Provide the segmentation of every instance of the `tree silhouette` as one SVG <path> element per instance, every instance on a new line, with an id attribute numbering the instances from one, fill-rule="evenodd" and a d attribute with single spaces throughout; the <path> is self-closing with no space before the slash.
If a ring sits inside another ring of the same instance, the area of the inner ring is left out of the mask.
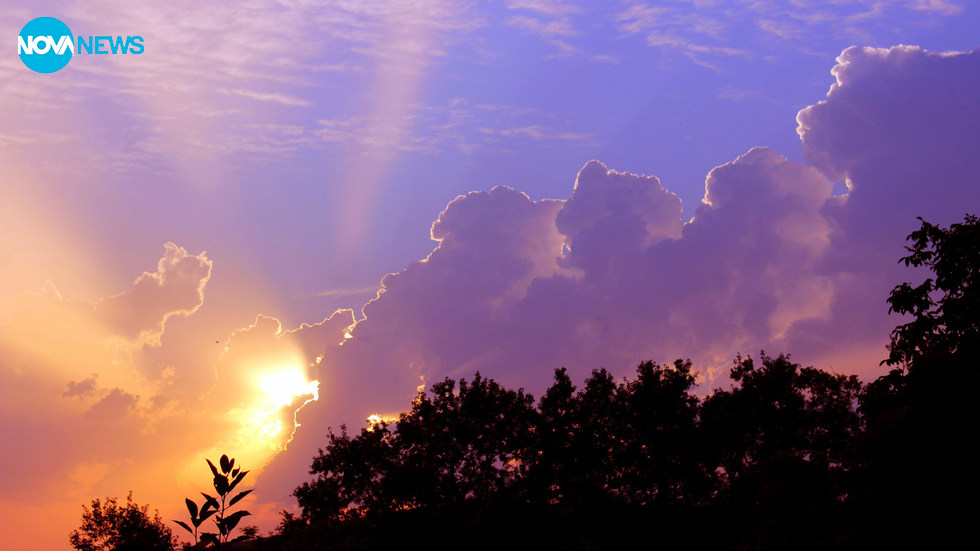
<path id="1" fill-rule="evenodd" d="M 431 397 L 424 392 L 416 399 L 410 413 L 399 418 L 396 437 L 398 456 L 391 482 L 397 501 L 403 506 L 451 506 L 467 500 L 484 500 L 508 488 L 524 469 L 528 459 L 523 453 L 530 441 L 534 399 L 520 391 L 509 390 L 477 373 L 471 383 L 462 378 L 457 386 L 451 379 L 433 385 Z"/>
<path id="2" fill-rule="evenodd" d="M 967 214 L 963 223 L 955 223 L 946 229 L 921 220 L 921 227 L 907 237 L 913 243 L 905 248 L 910 254 L 900 260 L 907 266 L 928 267 L 934 274 L 915 287 L 909 281 L 894 288 L 888 299 L 891 312 L 912 316 L 910 321 L 897 327 L 892 334 L 889 357 L 885 363 L 914 369 L 917 365 L 930 361 L 930 356 L 962 355 L 975 359 L 980 348 L 980 225 L 976 216 Z"/>
<path id="3" fill-rule="evenodd" d="M 302 485 L 294 492 L 308 521 L 334 521 L 360 517 L 372 513 L 422 507 L 447 507 L 467 501 L 488 499 L 508 489 L 523 470 L 527 458 L 523 455 L 531 438 L 532 398 L 519 391 L 507 390 L 477 373 L 472 382 L 447 379 L 432 386 L 431 396 L 423 391 L 414 401 L 412 410 L 401 415 L 393 432 L 385 422 L 374 423 L 352 437 L 343 426 L 339 435 L 330 432 L 327 446 L 314 459 L 311 471 L 317 478 Z"/>
<path id="4" fill-rule="evenodd" d="M 577 395 L 565 369 L 556 370 L 554 384 L 544 394 L 539 405 L 540 417 L 536 450 L 526 455 L 534 457 L 524 484 L 533 491 L 528 497 L 533 501 L 593 508 L 612 501 L 641 505 L 658 503 L 696 501 L 694 495 L 704 491 L 704 482 L 696 456 L 695 430 L 699 401 L 690 391 L 694 383 L 692 363 L 679 360 L 672 364 L 640 363 L 635 380 L 617 383 L 609 372 L 603 369 L 595 370 Z"/>
<path id="5" fill-rule="evenodd" d="M 537 457 L 529 467 L 528 474 L 523 483 L 526 498 L 532 502 L 557 504 L 574 498 L 574 488 L 576 476 L 575 453 L 571 436 L 577 430 L 578 424 L 577 415 L 579 407 L 579 400 L 575 394 L 575 388 L 564 367 L 555 371 L 554 377 L 555 382 L 543 395 L 539 403 L 540 418 L 536 432 L 538 452 Z"/>
<path id="6" fill-rule="evenodd" d="M 637 366 L 636 379 L 626 383 L 620 390 L 624 416 L 618 422 L 624 447 L 622 458 L 618 461 L 621 474 L 622 494 L 632 503 L 642 505 L 654 503 L 667 504 L 700 502 L 707 492 L 708 482 L 699 458 L 700 446 L 696 434 L 699 400 L 691 391 L 695 381 L 692 362 L 679 360 L 671 364 L 658 365 L 648 361 Z"/>
<path id="7" fill-rule="evenodd" d="M 578 389 L 563 368 L 537 404 L 522 390 L 512 391 L 477 373 L 472 382 L 446 379 L 420 395 L 396 421 L 374 423 L 351 435 L 343 426 L 312 461 L 312 480 L 294 491 L 303 511 L 301 519 L 285 514 L 280 531 L 294 548 L 385 548 L 400 542 L 384 535 L 406 530 L 433 536 L 415 543 L 429 550 L 456 547 L 461 540 L 477 549 L 524 548 L 620 549 L 651 536 L 667 548 L 689 545 L 689 533 L 706 525 L 714 529 L 699 533 L 700 545 L 723 549 L 810 549 L 949 548 L 969 537 L 973 508 L 958 505 L 980 491 L 970 438 L 980 418 L 974 405 L 980 372 L 980 221 L 971 215 L 946 229 L 926 222 L 909 236 L 908 255 L 900 261 L 929 274 L 920 284 L 901 283 L 888 296 L 889 311 L 904 316 L 888 346 L 889 373 L 865 386 L 856 378 L 798 365 L 787 355 L 736 356 L 730 375 L 732 384 L 701 399 L 692 393 L 696 373 L 688 360 L 670 364 L 640 363 L 633 379 L 616 380 L 608 370 L 596 369 Z M 515 541 L 500 526 L 524 534 Z"/>
<path id="8" fill-rule="evenodd" d="M 134 502 L 130 491 L 125 506 L 119 506 L 117 498 L 95 499 L 91 502 L 91 509 L 83 505 L 82 525 L 70 534 L 69 538 L 72 548 L 81 551 L 172 551 L 178 542 L 170 530 L 162 521 L 156 511 L 152 517 L 148 514 L 148 506 L 140 506 Z"/>
<path id="9" fill-rule="evenodd" d="M 854 514 L 869 527 L 858 534 L 861 546 L 908 546 L 953 547 L 959 538 L 968 537 L 967 529 L 973 522 L 970 508 L 957 506 L 962 497 L 980 492 L 980 481 L 971 460 L 974 453 L 969 439 L 980 418 L 974 405 L 976 389 L 980 384 L 980 224 L 976 216 L 967 215 L 963 221 L 944 228 L 922 221 L 920 229 L 909 235 L 908 255 L 899 260 L 908 266 L 928 269 L 932 274 L 917 285 L 907 282 L 895 287 L 888 300 L 890 311 L 907 317 L 892 333 L 887 364 L 894 368 L 886 375 L 869 384 L 861 396 L 861 410 L 868 428 L 860 441 L 860 467 L 855 487 Z"/>
<path id="10" fill-rule="evenodd" d="M 320 450 L 318 455 L 314 458 L 310 473 L 316 475 L 315 479 L 296 488 L 294 494 L 303 510 L 303 520 L 309 522 L 331 522 L 357 518 L 370 510 L 389 509 L 391 501 L 382 490 L 382 484 L 389 471 L 396 452 L 391 443 L 391 434 L 386 423 L 382 421 L 362 429 L 359 435 L 352 437 L 345 426 L 341 426 L 340 435 L 330 431 L 326 448 Z M 284 522 L 294 520 L 284 518 Z"/>
<path id="11" fill-rule="evenodd" d="M 734 388 L 715 392 L 706 399 L 701 410 L 701 426 L 707 452 L 707 464 L 717 475 L 715 502 L 727 506 L 739 520 L 736 524 L 746 545 L 753 548 L 823 549 L 832 543 L 817 536 L 829 536 L 842 521 L 839 503 L 846 499 L 848 474 L 853 462 L 850 450 L 861 425 L 855 406 L 861 387 L 857 377 L 831 374 L 814 368 L 802 368 L 787 356 L 770 357 L 762 353 L 760 366 L 750 357 L 738 356 L 731 371 Z"/>
<path id="12" fill-rule="evenodd" d="M 574 424 L 570 433 L 566 435 L 570 442 L 572 451 L 571 462 L 566 469 L 571 475 L 565 483 L 566 502 L 600 506 L 610 498 L 619 486 L 616 458 L 621 456 L 623 442 L 619 436 L 622 408 L 617 395 L 618 388 L 613 376 L 605 369 L 594 370 L 577 397 L 577 408 L 573 415 Z"/>

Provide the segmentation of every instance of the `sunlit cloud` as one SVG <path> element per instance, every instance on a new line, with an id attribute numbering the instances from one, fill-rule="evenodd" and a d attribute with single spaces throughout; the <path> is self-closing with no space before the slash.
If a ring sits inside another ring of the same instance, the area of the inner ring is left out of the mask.
<path id="1" fill-rule="evenodd" d="M 914 0 L 909 3 L 912 9 L 928 12 L 932 12 L 947 16 L 957 15 L 963 11 L 963 7 L 959 2 L 955 2 L 951 0 Z"/>
<path id="2" fill-rule="evenodd" d="M 489 128 L 483 128 L 479 130 L 486 134 L 495 134 L 508 137 L 515 136 L 525 137 L 534 140 L 566 140 L 575 141 L 588 140 L 591 136 L 587 134 L 560 132 L 556 132 L 540 126 L 535 125 L 516 128 L 506 128 L 497 130 Z"/>
<path id="3" fill-rule="evenodd" d="M 200 310 L 213 263 L 205 254 L 192 255 L 176 245 L 168 244 L 156 270 L 138 277 L 129 291 L 94 301 L 65 298 L 52 284 L 17 300 L 0 326 L 0 387 L 19 389 L 15 396 L 6 396 L 0 416 L 5 427 L 2 459 L 9 472 L 0 482 L 2 495 L 29 503 L 83 502 L 94 495 L 113 495 L 129 488 L 159 504 L 166 514 L 176 514 L 183 495 L 191 495 L 205 482 L 201 459 L 231 452 L 258 474 L 267 461 L 286 448 L 298 426 L 296 413 L 319 396 L 319 383 L 310 377 L 328 343 L 339 343 L 354 319 L 349 311 L 317 324 L 284 331 L 276 320 L 264 317 L 228 337 L 218 363 L 158 364 L 169 348 L 196 344 L 172 340 L 167 329 L 178 319 L 191 318 Z M 58 530 L 68 534 L 67 516 L 54 522 Z M 201 385 L 200 372 L 212 374 Z M 57 453 L 51 453 L 51 442 L 57 442 Z"/>
<path id="4" fill-rule="evenodd" d="M 718 63 L 715 59 L 731 56 L 758 58 L 790 48 L 806 52 L 818 36 L 837 36 L 865 42 L 875 42 L 874 22 L 904 11 L 922 12 L 935 17 L 947 17 L 959 14 L 963 9 L 957 3 L 945 0 L 923 0 L 882 2 L 878 0 L 860 0 L 848 2 L 742 2 L 735 0 L 706 2 L 668 1 L 657 3 L 627 0 L 622 10 L 613 15 L 620 31 L 626 35 L 643 36 L 647 44 L 653 47 L 682 54 L 698 64 L 717 70 Z M 762 30 L 762 36 L 746 42 L 745 37 L 757 35 Z M 765 37 L 773 38 L 778 42 L 767 42 Z"/>
<path id="5" fill-rule="evenodd" d="M 582 12 L 581 8 L 572 2 L 561 0 L 507 0 L 507 8 L 513 10 L 526 10 L 548 15 L 564 15 Z"/>
<path id="6" fill-rule="evenodd" d="M 288 106 L 309 106 L 314 105 L 310 102 L 299 98 L 277 93 L 262 93 L 246 90 L 230 90 L 228 93 L 242 96 L 259 101 L 264 101 L 277 103 Z"/>
<path id="7" fill-rule="evenodd" d="M 355 295 L 372 294 L 376 293 L 380 287 L 377 284 L 358 288 L 351 288 L 331 289 L 318 292 L 312 295 L 318 297 L 349 296 Z"/>

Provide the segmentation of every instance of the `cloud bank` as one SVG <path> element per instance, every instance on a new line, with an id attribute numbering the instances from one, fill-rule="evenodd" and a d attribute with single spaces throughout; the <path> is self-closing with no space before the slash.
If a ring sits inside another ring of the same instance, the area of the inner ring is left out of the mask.
<path id="1" fill-rule="evenodd" d="M 888 49 L 848 48 L 832 71 L 837 80 L 824 100 L 799 112 L 798 123 L 806 164 L 796 163 L 767 148 L 756 148 L 707 174 L 703 201 L 690 221 L 682 221 L 680 199 L 662 187 L 658 178 L 617 172 L 594 160 L 581 168 L 569 199 L 536 201 L 505 185 L 455 198 L 432 226 L 432 237 L 438 244 L 428 257 L 384 278 L 377 298 L 363 307 L 362 316 L 341 346 L 328 348 L 319 369 L 321 380 L 332 380 L 318 402 L 299 414 L 304 426 L 292 448 L 270 466 L 269 479 L 294 481 L 330 425 L 349 422 L 359 426 L 368 414 L 404 409 L 417 382 L 481 373 L 537 393 L 549 383 L 553 369 L 566 366 L 579 381 L 600 365 L 624 376 L 641 360 L 665 361 L 690 356 L 702 370 L 705 388 L 722 383 L 734 352 L 788 352 L 804 363 L 872 378 L 880 374 L 889 332 L 899 321 L 888 316 L 885 299 L 894 285 L 917 276 L 897 263 L 918 216 L 945 225 L 980 207 L 980 156 L 980 52 L 938 54 L 905 45 Z M 833 182 L 846 181 L 849 192 L 834 197 Z"/>
<path id="2" fill-rule="evenodd" d="M 806 341 L 844 346 L 882 344 L 893 321 L 887 318 L 884 300 L 892 286 L 905 276 L 896 263 L 917 215 L 945 224 L 956 219 L 980 199 L 973 181 L 978 168 L 978 53 L 936 54 L 903 45 L 889 50 L 848 48 L 833 71 L 838 80 L 825 100 L 800 112 L 798 121 L 807 164 L 790 161 L 772 150 L 758 147 L 709 173 L 704 197 L 692 221 L 682 221 L 680 200 L 661 186 L 657 178 L 620 173 L 592 160 L 580 171 L 569 199 L 535 201 L 506 186 L 462 196 L 452 201 L 431 228 L 438 245 L 428 258 L 384 279 L 378 298 L 366 305 L 350 339 L 337 353 L 337 370 L 360 365 L 359 356 L 384 344 L 391 367 L 413 366 L 423 374 L 443 374 L 481 369 L 504 373 L 549 370 L 559 364 L 584 370 L 611 363 L 622 369 L 650 355 L 666 360 L 679 353 L 710 360 L 747 347 L 774 346 L 794 352 L 797 345 L 816 362 L 821 351 Z M 833 181 L 846 180 L 850 193 L 832 197 Z M 851 365 L 849 369 L 872 375 L 875 366 Z"/>

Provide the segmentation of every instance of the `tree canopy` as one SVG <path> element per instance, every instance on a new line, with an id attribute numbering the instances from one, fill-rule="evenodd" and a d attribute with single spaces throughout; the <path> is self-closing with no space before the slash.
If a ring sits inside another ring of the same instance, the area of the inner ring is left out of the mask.
<path id="1" fill-rule="evenodd" d="M 846 493 L 845 480 L 852 461 L 850 443 L 858 429 L 857 398 L 861 386 L 857 379 L 801 367 L 784 355 L 773 358 L 762 354 L 760 366 L 750 357 L 738 357 L 731 373 L 734 385 L 701 401 L 692 393 L 696 376 L 689 360 L 670 364 L 640 363 L 633 379 L 616 380 L 607 370 L 598 369 L 577 390 L 563 368 L 555 371 L 554 382 L 537 403 L 522 390 L 508 390 L 477 374 L 473 381 L 447 379 L 418 395 L 411 409 L 393 423 L 375 422 L 353 436 L 343 427 L 314 458 L 311 470 L 314 478 L 294 491 L 304 514 L 293 521 L 321 529 L 353 521 L 375 523 L 409 511 L 428 519 L 453 518 L 460 511 L 467 511 L 468 522 L 483 526 L 500 520 L 500 509 L 520 510 L 545 522 L 570 523 L 564 530 L 575 534 L 585 514 L 594 520 L 611 513 L 643 517 L 636 530 L 651 520 L 645 516 L 657 510 L 676 529 L 683 511 L 732 511 L 735 519 L 767 514 L 775 524 L 767 529 L 769 543 L 799 544 L 800 520 L 786 508 L 804 505 L 836 523 L 842 522 L 839 502 Z M 593 542 L 611 542 L 606 534 Z"/>
<path id="2" fill-rule="evenodd" d="M 964 498 L 980 492 L 980 479 L 970 461 L 974 454 L 970 437 L 980 419 L 974 405 L 980 380 L 980 224 L 976 216 L 967 215 L 963 221 L 945 228 L 923 221 L 920 228 L 909 235 L 908 255 L 899 261 L 910 267 L 927 269 L 930 273 L 919 285 L 907 281 L 895 287 L 889 298 L 890 311 L 902 315 L 905 321 L 892 332 L 887 363 L 894 369 L 863 389 L 860 405 L 866 427 L 857 443 L 860 461 L 856 470 L 854 508 L 870 527 L 866 543 L 873 546 L 953 547 L 973 522 L 971 508 L 956 505 Z"/>
<path id="3" fill-rule="evenodd" d="M 124 506 L 120 506 L 116 497 L 92 500 L 90 509 L 83 505 L 82 525 L 71 533 L 69 539 L 73 548 L 80 551 L 172 551 L 178 542 L 170 530 L 163 522 L 157 512 L 151 517 L 148 512 L 148 505 L 140 506 L 134 502 L 130 492 Z"/>
<path id="4" fill-rule="evenodd" d="M 871 383 L 794 363 L 788 355 L 737 356 L 730 372 L 732 385 L 700 399 L 692 392 L 697 374 L 689 360 L 670 364 L 640 363 L 632 379 L 617 380 L 606 369 L 595 370 L 578 389 L 564 369 L 555 370 L 553 383 L 537 402 L 522 390 L 508 390 L 477 373 L 472 381 L 446 379 L 420 395 L 396 421 L 374 423 L 351 435 L 345 427 L 333 434 L 312 463 L 312 479 L 295 490 L 303 515 L 283 520 L 294 533 L 323 533 L 408 519 L 445 525 L 463 523 L 478 531 L 492 530 L 503 509 L 522 512 L 506 520 L 516 526 L 533 518 L 537 532 L 552 532 L 538 543 L 554 545 L 560 535 L 568 546 L 617 549 L 616 533 L 638 532 L 637 526 L 658 526 L 657 541 L 683 543 L 686 532 L 708 524 L 719 530 L 703 540 L 723 548 L 786 549 L 862 548 L 935 542 L 969 527 L 966 510 L 952 506 L 961 489 L 972 495 L 979 488 L 965 439 L 978 419 L 972 404 L 980 360 L 980 222 L 970 215 L 947 229 L 925 222 L 910 235 L 904 265 L 931 273 L 920 284 L 902 283 L 886 299 L 891 312 L 904 317 L 893 333 L 885 362 L 893 370 Z M 599 536 L 594 522 L 627 519 Z M 378 541 L 371 531 L 360 534 L 361 542 Z"/>

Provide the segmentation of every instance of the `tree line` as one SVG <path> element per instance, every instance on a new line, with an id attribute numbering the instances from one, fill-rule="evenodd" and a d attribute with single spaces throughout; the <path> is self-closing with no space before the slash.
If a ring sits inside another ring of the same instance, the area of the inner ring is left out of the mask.
<path id="1" fill-rule="evenodd" d="M 421 394 L 395 422 L 376 422 L 353 434 L 344 427 L 331 434 L 310 467 L 313 479 L 294 490 L 303 514 L 285 519 L 282 531 L 305 548 L 381 547 L 402 542 L 412 526 L 429 528 L 421 537 L 428 548 L 452 548 L 450 533 L 483 547 L 617 549 L 640 538 L 667 547 L 697 540 L 724 549 L 862 549 L 896 546 L 932 547 L 966 535 L 975 506 L 964 505 L 979 489 L 971 444 L 978 418 L 975 406 L 980 352 L 980 228 L 974 215 L 945 229 L 923 221 L 910 236 L 903 264 L 932 272 L 921 284 L 899 284 L 888 297 L 889 310 L 903 317 L 888 346 L 888 374 L 864 386 L 857 378 L 799 365 L 786 355 L 737 356 L 730 372 L 732 385 L 700 399 L 693 393 L 695 373 L 690 361 L 639 364 L 633 378 L 618 380 L 604 369 L 595 370 L 578 389 L 563 368 L 555 371 L 553 383 L 537 401 L 522 390 L 507 389 L 477 373 L 470 381 L 446 379 Z"/>
<path id="2" fill-rule="evenodd" d="M 555 371 L 553 383 L 537 401 L 522 389 L 508 389 L 477 372 L 471 379 L 445 379 L 422 392 L 396 420 L 374 422 L 353 432 L 344 427 L 330 433 L 310 468 L 311 479 L 294 490 L 301 514 L 286 513 L 274 536 L 251 542 L 254 549 L 380 549 L 395 546 L 413 548 L 622 549 L 647 541 L 647 547 L 713 547 L 723 549 L 852 549 L 947 547 L 968 535 L 975 506 L 967 504 L 980 487 L 970 445 L 978 419 L 975 401 L 980 356 L 980 222 L 971 215 L 945 229 L 923 221 L 910 236 L 903 264 L 930 272 L 924 282 L 899 284 L 886 300 L 903 322 L 892 332 L 884 376 L 864 385 L 857 378 L 799 365 L 786 355 L 737 356 L 730 371 L 731 386 L 701 398 L 694 393 L 696 370 L 690 361 L 640 363 L 631 378 L 618 379 L 604 369 L 597 369 L 578 387 L 564 368 Z"/>

